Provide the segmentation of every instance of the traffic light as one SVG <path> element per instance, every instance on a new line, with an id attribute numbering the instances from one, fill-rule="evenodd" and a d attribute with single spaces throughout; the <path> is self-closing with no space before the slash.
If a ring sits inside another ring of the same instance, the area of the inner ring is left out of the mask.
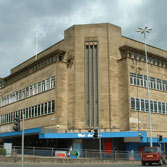
<path id="1" fill-rule="evenodd" d="M 159 135 L 159 141 L 162 141 L 162 135 Z"/>
<path id="2" fill-rule="evenodd" d="M 13 130 L 19 132 L 20 130 L 20 117 L 18 115 L 15 119 L 14 117 L 14 123 Z"/>
<path id="3" fill-rule="evenodd" d="M 97 128 L 95 129 L 94 130 L 93 138 L 95 139 L 98 139 L 99 137 L 98 129 Z"/>

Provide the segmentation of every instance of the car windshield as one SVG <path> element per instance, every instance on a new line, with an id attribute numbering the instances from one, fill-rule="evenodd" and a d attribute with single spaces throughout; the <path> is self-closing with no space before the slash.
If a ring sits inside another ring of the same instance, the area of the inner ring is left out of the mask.
<path id="1" fill-rule="evenodd" d="M 158 147 L 155 147 L 151 148 L 144 148 L 143 153 L 151 153 L 158 152 Z"/>

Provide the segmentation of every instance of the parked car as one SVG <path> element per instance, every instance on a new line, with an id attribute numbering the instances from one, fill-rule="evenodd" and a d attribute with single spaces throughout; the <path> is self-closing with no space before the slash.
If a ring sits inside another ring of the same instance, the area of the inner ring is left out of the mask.
<path id="1" fill-rule="evenodd" d="M 142 156 L 141 161 L 142 165 L 146 165 L 147 162 L 149 165 L 152 165 L 152 163 L 158 163 L 159 165 L 166 164 L 166 154 L 162 152 L 161 148 L 159 147 L 145 147 L 142 152 Z"/>

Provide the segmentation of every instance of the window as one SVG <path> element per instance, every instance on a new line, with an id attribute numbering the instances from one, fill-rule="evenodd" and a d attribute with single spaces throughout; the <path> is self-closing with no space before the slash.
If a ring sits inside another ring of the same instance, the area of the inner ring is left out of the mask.
<path id="1" fill-rule="evenodd" d="M 153 65 L 155 65 L 156 61 L 155 57 L 154 59 L 153 57 Z"/>
<path id="2" fill-rule="evenodd" d="M 140 109 L 140 100 L 138 99 L 136 99 L 136 110 L 139 111 Z"/>
<path id="3" fill-rule="evenodd" d="M 29 118 L 33 117 L 32 116 L 31 106 L 30 108 L 29 106 L 28 110 L 29 114 Z"/>
<path id="4" fill-rule="evenodd" d="M 125 58 L 127 57 L 127 52 L 123 52 L 122 57 Z"/>
<path id="5" fill-rule="evenodd" d="M 53 77 L 55 76 L 51 77 L 51 88 L 54 88 L 55 86 L 55 77 Z"/>
<path id="6" fill-rule="evenodd" d="M 55 108 L 55 104 L 53 100 L 52 102 L 52 112 L 54 112 Z"/>
<path id="7" fill-rule="evenodd" d="M 38 105 L 38 115 L 37 113 L 38 116 L 42 114 L 39 113 L 41 112 L 40 105 Z"/>
<path id="8" fill-rule="evenodd" d="M 137 84 L 138 86 L 142 86 L 143 85 L 143 81 L 141 84 L 142 79 L 142 75 L 138 74 L 137 75 Z"/>
<path id="9" fill-rule="evenodd" d="M 45 114 L 44 113 L 44 106 L 45 105 L 41 104 L 41 115 Z"/>
<path id="10" fill-rule="evenodd" d="M 133 73 L 130 73 L 130 83 L 133 84 L 134 84 L 134 80 Z"/>
<path id="11" fill-rule="evenodd" d="M 147 76 L 144 76 L 144 87 L 147 87 Z"/>
<path id="12" fill-rule="evenodd" d="M 50 82 L 50 78 L 46 80 L 46 90 L 48 90 L 52 87 L 49 86 L 51 86 Z"/>
<path id="13" fill-rule="evenodd" d="M 25 119 L 28 119 L 29 113 L 28 112 L 28 108 L 26 108 L 25 111 Z"/>
<path id="14" fill-rule="evenodd" d="M 31 107 L 32 119 L 34 116 L 34 107 L 35 106 Z"/>
<path id="15" fill-rule="evenodd" d="M 134 110 L 135 110 L 135 98 L 131 98 L 131 109 Z"/>
<path id="16" fill-rule="evenodd" d="M 150 57 L 148 57 L 148 63 L 150 64 L 152 60 L 152 58 Z"/>
<path id="17" fill-rule="evenodd" d="M 142 59 L 142 55 L 139 55 L 139 61 L 143 60 Z"/>
<path id="18" fill-rule="evenodd" d="M 34 115 L 36 118 L 37 114 L 37 106 L 35 106 L 34 109 Z"/>
<path id="19" fill-rule="evenodd" d="M 150 78 L 150 87 L 153 89 L 157 88 L 156 87 L 155 78 Z"/>
<path id="20" fill-rule="evenodd" d="M 166 111 L 165 103 L 162 103 L 162 113 L 164 113 L 165 115 Z"/>
<path id="21" fill-rule="evenodd" d="M 137 55 L 138 54 L 134 53 L 134 59 L 137 59 Z"/>
<path id="22" fill-rule="evenodd" d="M 161 80 L 159 79 L 157 79 L 157 90 L 161 90 Z"/>
<path id="23" fill-rule="evenodd" d="M 163 91 L 166 91 L 167 90 L 166 87 L 167 83 L 164 79 L 162 82 Z"/>
<path id="24" fill-rule="evenodd" d="M 41 93 L 42 91 L 41 87 L 41 83 L 39 81 L 38 86 L 38 93 Z"/>
<path id="25" fill-rule="evenodd" d="M 45 81 L 46 80 L 42 81 L 42 92 L 46 91 L 45 90 Z"/>
<path id="26" fill-rule="evenodd" d="M 149 101 L 147 100 L 145 100 L 145 111 L 149 111 Z"/>
<path id="27" fill-rule="evenodd" d="M 29 96 L 32 96 L 33 94 L 32 90 L 32 86 L 30 86 L 29 89 Z"/>
<path id="28" fill-rule="evenodd" d="M 159 59 L 157 59 L 157 60 L 157 64 L 159 67 L 160 63 Z"/>
<path id="29" fill-rule="evenodd" d="M 157 103 L 158 102 L 154 101 L 154 112 L 157 113 L 158 112 L 157 107 L 158 109 L 157 104 Z"/>
<path id="30" fill-rule="evenodd" d="M 141 99 L 141 111 L 145 111 L 144 99 Z"/>
<path id="31" fill-rule="evenodd" d="M 44 114 L 47 114 L 47 103 L 45 103 L 44 106 Z"/>
<path id="32" fill-rule="evenodd" d="M 161 67 L 165 66 L 164 65 L 164 62 L 162 60 L 161 62 Z"/>
<path id="33" fill-rule="evenodd" d="M 158 102 L 158 109 L 159 113 L 162 113 L 162 109 L 161 102 Z"/>
<path id="34" fill-rule="evenodd" d="M 167 63 L 165 63 L 165 68 L 167 68 Z"/>
<path id="35" fill-rule="evenodd" d="M 4 106 L 9 104 L 26 98 L 37 94 L 42 92 L 43 90 L 43 92 L 47 90 L 53 89 L 55 86 L 55 76 L 53 76 L 45 80 L 43 80 L 43 81 L 30 86 L 25 88 L 21 90 L 19 90 L 9 95 L 2 97 L 1 98 L 1 106 Z"/>
<path id="36" fill-rule="evenodd" d="M 51 113 L 51 102 L 48 102 L 48 113 Z"/>
<path id="37" fill-rule="evenodd" d="M 129 52 L 129 58 L 132 58 L 132 54 L 133 53 Z"/>
<path id="38" fill-rule="evenodd" d="M 154 110 L 153 101 L 150 101 L 150 107 L 152 113 Z"/>

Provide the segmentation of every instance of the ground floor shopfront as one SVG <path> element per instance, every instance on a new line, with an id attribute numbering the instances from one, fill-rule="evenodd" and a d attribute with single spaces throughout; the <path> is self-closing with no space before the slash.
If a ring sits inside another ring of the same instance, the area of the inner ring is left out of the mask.
<path id="1" fill-rule="evenodd" d="M 124 132 L 101 132 L 100 134 L 100 138 L 96 139 L 93 139 L 93 134 L 92 132 L 82 133 L 58 133 L 44 130 L 41 128 L 35 128 L 33 129 L 27 129 L 24 131 L 25 137 L 24 143 L 25 147 L 51 148 L 53 148 L 57 150 L 61 150 L 70 151 L 71 149 L 76 150 L 81 154 L 79 155 L 85 154 L 85 152 L 88 154 L 94 152 L 98 152 L 100 151 L 108 155 L 112 155 L 119 152 L 129 152 L 133 150 L 133 151 L 139 155 L 142 150 L 144 146 L 149 146 L 149 139 L 146 132 L 134 132 L 130 131 Z M 14 132 L 0 133 L 0 145 L 3 145 L 3 143 L 12 143 L 13 146 L 21 146 L 22 135 L 22 131 L 18 132 Z M 167 138 L 163 138 L 161 142 L 162 149 L 166 151 L 167 149 L 165 142 L 166 144 L 167 142 Z M 153 138 L 153 145 L 155 146 L 159 145 L 158 138 Z"/>

